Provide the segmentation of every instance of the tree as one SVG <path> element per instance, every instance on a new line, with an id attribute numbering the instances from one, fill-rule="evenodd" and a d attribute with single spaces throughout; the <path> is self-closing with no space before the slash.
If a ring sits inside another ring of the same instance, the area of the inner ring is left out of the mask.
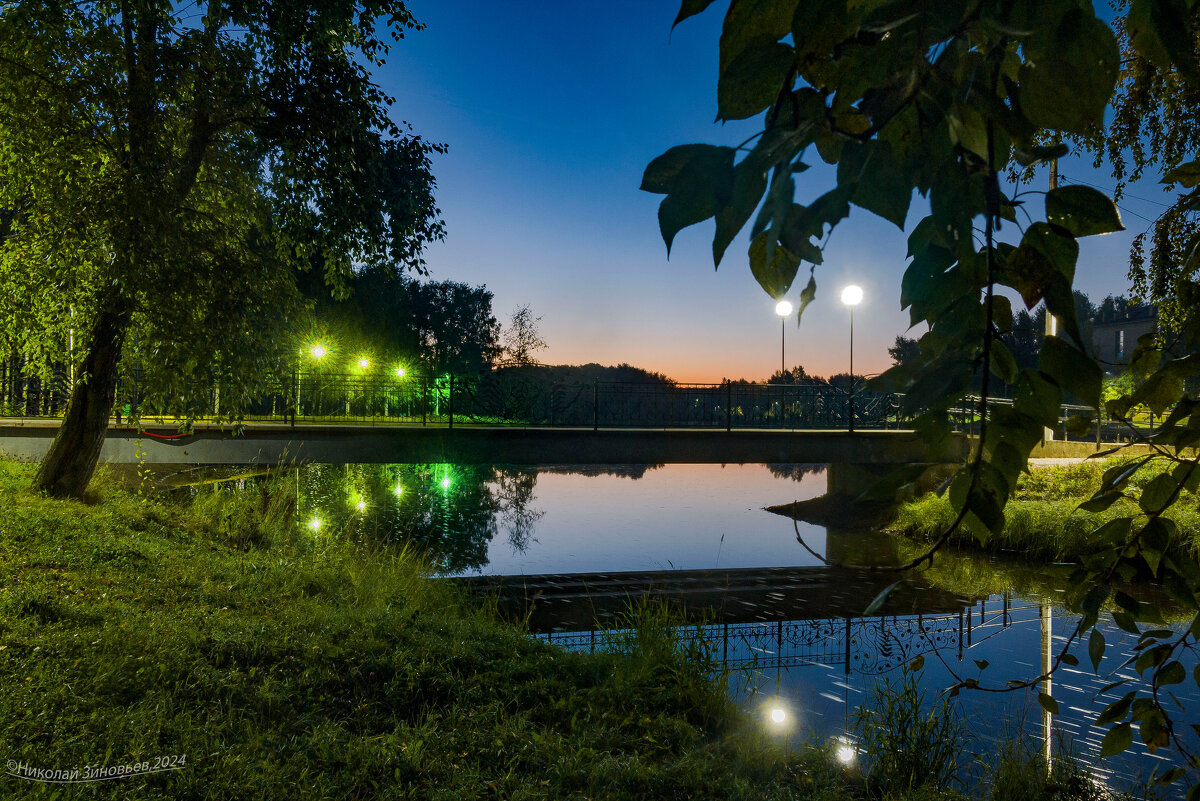
<path id="1" fill-rule="evenodd" d="M 480 372 L 489 368 L 497 357 L 499 326 L 492 313 L 492 293 L 484 287 L 449 281 L 420 281 L 401 274 L 392 266 L 372 266 L 356 272 L 348 281 L 349 294 L 339 299 L 321 282 L 308 277 L 304 292 L 315 303 L 315 328 L 352 351 L 349 358 L 357 358 L 358 354 L 372 354 L 372 361 L 384 360 L 437 373 L 453 372 L 460 375 Z"/>
<path id="2" fill-rule="evenodd" d="M 930 213 L 911 228 L 900 299 L 913 324 L 928 324 L 916 360 L 893 367 L 873 383 L 876 389 L 904 391 L 903 409 L 935 452 L 949 443 L 949 413 L 976 383 L 978 431 L 970 457 L 946 490 L 956 518 L 907 569 L 931 561 L 953 531 L 962 526 L 982 540 L 1003 527 L 1005 505 L 1045 426 L 1055 426 L 1066 394 L 1098 406 L 1103 372 L 1088 353 L 1072 289 L 1080 238 L 1123 228 L 1113 199 L 1085 185 L 1068 185 L 1044 193 L 1044 217 L 1003 178 L 1012 161 L 1026 168 L 1068 154 L 1064 136 L 1093 136 L 1102 123 L 1121 69 L 1119 40 L 1089 5 L 1067 0 L 983 0 L 926 4 L 809 0 L 730 0 L 720 37 L 717 88 L 718 120 L 762 117 L 761 129 L 737 146 L 697 144 L 675 146 L 646 166 L 641 188 L 664 196 L 657 217 L 668 252 L 677 233 L 691 225 L 714 218 L 713 255 L 717 265 L 737 233 L 750 223 L 749 265 L 754 278 L 773 298 L 789 288 L 805 262 L 810 270 L 798 315 L 817 292 L 816 274 L 830 231 L 857 206 L 905 229 L 914 190 L 929 200 Z M 1141 511 L 1107 520 L 1093 532 L 1096 550 L 1077 567 L 1067 601 L 1081 616 L 1065 647 L 1085 636 L 1097 670 L 1107 644 L 1095 625 L 1115 582 L 1148 570 L 1174 600 L 1198 615 L 1182 636 L 1136 624 L 1154 619 L 1154 610 L 1117 591 L 1115 621 L 1140 635 L 1136 668 L 1153 680 L 1154 693 L 1135 691 L 1105 711 L 1102 756 L 1129 746 L 1134 724 L 1150 748 L 1175 746 L 1188 767 L 1200 767 L 1156 688 L 1186 679 L 1180 657 L 1200 640 L 1200 566 L 1181 544 L 1166 512 L 1186 488 L 1200 486 L 1200 460 L 1178 450 L 1200 443 L 1200 400 L 1182 394 L 1183 381 L 1200 373 L 1200 321 L 1179 327 L 1188 355 L 1177 359 L 1150 341 L 1140 343 L 1132 358 L 1137 387 L 1105 403 L 1119 421 L 1139 402 L 1168 417 L 1149 439 L 1156 447 L 1153 457 L 1110 469 L 1084 512 L 1102 511 L 1128 492 Z M 1137 0 L 1125 20 L 1131 48 L 1141 56 L 1178 74 L 1192 88 L 1200 86 L 1191 16 L 1176 0 Z M 1058 320 L 1058 334 L 1043 338 L 1036 367 L 1020 368 L 1002 337 L 1013 329 L 1012 302 L 997 288 L 1009 287 L 1030 310 L 1041 302 Z M 796 188 L 813 156 L 837 167 L 831 185 L 807 204 L 798 203 Z M 1200 183 L 1200 161 L 1190 161 L 1169 173 L 1190 189 Z M 988 403 L 994 378 L 1014 387 L 1011 408 Z M 1128 482 L 1152 461 L 1169 467 L 1137 492 Z M 1200 301 L 1200 285 L 1184 278 L 1176 291 L 1184 308 Z M 684 0 L 675 24 L 703 11 L 713 0 Z M 1068 428 L 1086 429 L 1096 413 L 1068 420 Z M 954 691 L 982 685 L 976 677 L 960 677 Z M 1014 244 L 998 237 L 1005 224 L 1018 229 Z M 994 690 L 1037 686 L 1045 675 Z M 886 599 L 890 587 L 867 609 L 868 614 Z M 1183 777 L 1182 768 L 1163 777 L 1169 782 Z"/>
<path id="3" fill-rule="evenodd" d="M 516 308 L 510 317 L 510 326 L 504 331 L 503 359 L 512 365 L 521 366 L 535 364 L 536 360 L 533 355 L 536 351 L 547 348 L 547 343 L 541 338 L 538 327 L 542 317 L 534 317 L 530 306 L 527 304 Z"/>
<path id="4" fill-rule="evenodd" d="M 1116 27 L 1122 50 L 1122 67 L 1113 103 L 1112 120 L 1105 130 L 1085 140 L 1099 162 L 1106 156 L 1117 181 L 1116 194 L 1119 199 L 1127 184 L 1156 169 L 1164 184 L 1194 189 L 1179 196 L 1151 225 L 1151 231 L 1138 234 L 1131 243 L 1129 275 L 1137 298 L 1159 304 L 1163 319 L 1170 324 L 1188 315 L 1189 307 L 1182 302 L 1180 288 L 1195 280 L 1200 263 L 1200 228 L 1200 195 L 1195 191 L 1197 175 L 1186 167 L 1200 148 L 1200 121 L 1195 112 L 1200 103 L 1200 85 L 1196 80 L 1200 55 L 1200 39 L 1196 35 L 1197 10 L 1192 4 L 1119 1 L 1114 6 L 1120 13 Z M 1159 37 L 1159 28 L 1173 27 L 1169 47 Z"/>
<path id="5" fill-rule="evenodd" d="M 896 336 L 894 345 L 887 350 L 892 359 L 894 365 L 900 366 L 914 361 L 919 355 L 920 350 L 917 340 L 901 336 Z"/>
<path id="6" fill-rule="evenodd" d="M 295 351 L 291 333 L 301 308 L 294 271 L 316 267 L 335 291 L 343 291 L 355 264 L 378 262 L 420 268 L 423 244 L 442 236 L 427 157 L 434 148 L 398 128 L 387 116 L 388 99 L 372 81 L 367 68 L 381 64 L 389 46 L 380 37 L 418 27 L 402 3 L 377 0 L 336 4 L 297 0 L 181 6 L 160 0 L 83 3 L 30 1 L 5 5 L 0 16 L 0 207 L 6 210 L 0 247 L 0 317 L 6 334 L 41 364 L 75 358 L 77 378 L 62 425 L 35 478 L 35 486 L 54 495 L 79 497 L 87 486 L 103 442 L 122 358 L 139 361 L 146 374 L 142 390 L 166 411 L 195 412 L 199 390 L 220 381 L 224 402 L 248 401 L 261 383 L 285 373 Z M 67 354 L 68 327 L 79 348 Z"/>

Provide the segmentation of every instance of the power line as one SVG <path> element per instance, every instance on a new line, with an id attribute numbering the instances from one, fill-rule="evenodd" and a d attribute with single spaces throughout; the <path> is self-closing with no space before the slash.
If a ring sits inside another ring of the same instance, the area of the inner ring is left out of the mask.
<path id="1" fill-rule="evenodd" d="M 1140 219 L 1150 224 L 1154 224 L 1156 220 L 1147 217 L 1114 201 L 1114 205 L 1124 212 Z M 1083 181 L 1065 175 L 1061 175 L 1062 180 L 1073 183 L 1086 185 L 1106 192 L 1112 192 L 1112 190 L 1089 182 Z M 1144 202 L 1156 203 L 1154 201 L 1147 201 Z M 1160 205 L 1168 205 L 1166 204 L 1157 204 Z"/>

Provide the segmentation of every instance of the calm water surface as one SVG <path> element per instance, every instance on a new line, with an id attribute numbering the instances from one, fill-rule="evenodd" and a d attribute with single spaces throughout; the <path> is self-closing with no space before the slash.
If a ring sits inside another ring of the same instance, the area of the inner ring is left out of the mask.
<path id="1" fill-rule="evenodd" d="M 295 472 L 299 522 L 314 534 L 408 543 L 426 553 L 442 576 L 499 584 L 503 601 L 521 607 L 532 580 L 542 594 L 531 625 L 540 636 L 565 648 L 605 647 L 597 626 L 612 626 L 629 599 L 649 589 L 715 616 L 715 624 L 683 632 L 683 636 L 704 636 L 725 665 L 736 669 L 734 694 L 754 710 L 785 709 L 792 737 L 844 738 L 850 731 L 853 712 L 880 682 L 896 681 L 913 658 L 924 657 L 920 684 L 930 702 L 946 686 L 968 677 L 992 687 L 1037 675 L 1048 655 L 1059 653 L 1077 620 L 1056 603 L 1062 585 L 1035 568 L 954 553 L 940 559 L 932 571 L 907 575 L 882 615 L 864 619 L 860 613 L 892 576 L 831 569 L 796 541 L 798 532 L 810 550 L 835 562 L 896 561 L 896 542 L 872 533 L 831 531 L 766 512 L 763 507 L 816 497 L 826 492 L 825 469 L 808 465 L 645 465 L 512 467 L 423 464 L 419 465 L 311 465 Z M 970 747 L 987 759 L 996 740 L 1023 730 L 1035 739 L 1064 738 L 1100 780 L 1116 785 L 1165 767 L 1169 754 L 1150 755 L 1139 743 L 1120 758 L 1096 762 L 1101 731 L 1089 725 L 1098 710 L 1141 681 L 1116 655 L 1132 645 L 1132 636 L 1102 625 L 1110 647 L 1098 677 L 1087 666 L 1086 648 L 1075 648 L 1082 666 L 1060 668 L 1050 689 L 1061 710 L 1053 719 L 1043 714 L 1033 690 L 999 693 L 964 691 L 958 699 L 970 730 Z M 1200 719 L 1200 693 L 1190 681 L 1178 686 L 1182 723 Z M 1099 696 L 1101 687 L 1122 677 L 1131 681 L 1110 696 Z"/>

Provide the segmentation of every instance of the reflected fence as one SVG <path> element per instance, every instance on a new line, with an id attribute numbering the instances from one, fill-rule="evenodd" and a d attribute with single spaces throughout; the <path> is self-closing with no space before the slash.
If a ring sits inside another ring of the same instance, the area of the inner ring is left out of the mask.
<path id="1" fill-rule="evenodd" d="M 938 650 L 946 657 L 961 662 L 972 648 L 1015 624 L 1038 624 L 1045 605 L 1013 600 L 1007 591 L 997 603 L 980 600 L 948 613 L 724 623 L 676 627 L 672 631 L 677 640 L 705 640 L 714 662 L 721 667 L 763 669 L 821 665 L 866 675 L 884 674 L 921 656 Z M 547 632 L 534 635 L 540 640 L 568 650 L 597 651 L 619 649 L 626 633 L 620 630 L 591 630 L 587 631 Z"/>
<path id="2" fill-rule="evenodd" d="M 902 411 L 903 395 L 864 390 L 861 380 L 855 388 L 820 383 L 774 384 L 725 381 L 718 383 L 629 382 L 625 381 L 553 382 L 522 371 L 502 370 L 473 376 L 387 376 L 316 372 L 302 373 L 272 386 L 239 409 L 231 408 L 218 386 L 203 392 L 191 419 L 245 422 L 410 425 L 500 425 L 590 428 L 827 429 L 855 429 L 911 429 L 912 419 Z M 0 414 L 7 417 L 54 418 L 64 414 L 72 385 L 65 372 L 44 380 L 10 371 L 0 373 Z M 182 422 L 182 416 L 143 399 L 139 371 L 135 370 L 119 380 L 114 415 L 115 422 Z M 1116 422 L 1102 419 L 1087 431 L 1067 432 L 1067 417 L 1088 412 L 1087 406 L 1062 406 L 1056 437 L 1087 440 L 1101 434 L 1106 442 L 1120 439 Z M 950 424 L 955 431 L 978 433 L 978 398 L 968 395 L 950 411 Z M 1012 405 L 1011 399 L 997 398 L 988 401 L 993 408 Z"/>

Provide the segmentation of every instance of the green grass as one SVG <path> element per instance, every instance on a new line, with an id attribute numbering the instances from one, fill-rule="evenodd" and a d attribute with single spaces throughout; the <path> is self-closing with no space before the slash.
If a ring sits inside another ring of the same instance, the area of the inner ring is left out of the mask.
<path id="1" fill-rule="evenodd" d="M 1005 524 L 1001 533 L 990 535 L 982 546 L 973 534 L 964 528 L 951 535 L 951 543 L 1046 561 L 1073 561 L 1093 549 L 1092 531 L 1102 523 L 1117 517 L 1140 514 L 1134 501 L 1121 500 L 1102 513 L 1092 514 L 1078 511 L 1076 507 L 1094 493 L 1108 464 L 1101 461 L 1088 461 L 1078 465 L 1038 468 L 1023 476 L 1005 510 Z M 900 506 L 895 519 L 887 530 L 920 542 L 932 541 L 953 522 L 955 515 L 947 498 L 930 493 Z M 1182 535 L 1182 545 L 1194 555 L 1200 552 L 1200 513 L 1195 496 L 1186 493 L 1165 516 L 1175 521 Z M 1150 465 L 1130 482 L 1133 489 L 1143 486 L 1161 470 Z"/>

